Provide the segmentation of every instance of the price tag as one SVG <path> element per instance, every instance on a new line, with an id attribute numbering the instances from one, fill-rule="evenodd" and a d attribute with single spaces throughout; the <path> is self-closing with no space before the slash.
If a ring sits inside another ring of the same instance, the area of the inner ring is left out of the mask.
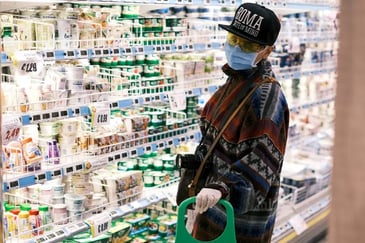
<path id="1" fill-rule="evenodd" d="M 108 214 L 113 218 L 111 219 L 116 219 L 121 217 L 123 216 L 123 212 L 118 208 L 116 209 L 115 209 Z"/>
<path id="2" fill-rule="evenodd" d="M 134 201 L 130 203 L 130 206 L 136 210 L 137 209 L 141 208 L 143 206 L 138 202 L 140 201 Z"/>
<path id="3" fill-rule="evenodd" d="M 132 206 L 133 205 L 127 204 L 120 206 L 119 210 L 120 209 L 122 215 L 124 215 L 132 212 L 136 209 Z"/>
<path id="4" fill-rule="evenodd" d="M 303 218 L 298 214 L 289 219 L 290 226 L 291 225 L 293 227 L 295 232 L 299 235 L 303 232 L 308 228 L 308 226 Z"/>
<path id="5" fill-rule="evenodd" d="M 85 166 L 84 167 L 86 172 L 89 171 L 91 171 L 103 168 L 107 165 L 108 161 L 106 158 L 102 158 L 98 160 L 96 160 L 85 162 Z"/>
<path id="6" fill-rule="evenodd" d="M 100 235 L 104 233 L 110 229 L 111 227 L 111 222 L 112 218 L 109 215 L 105 214 L 101 214 L 90 218 L 86 220 L 86 222 L 89 226 L 91 231 L 92 237 L 95 237 Z"/>
<path id="7" fill-rule="evenodd" d="M 2 132 L 1 130 L 2 136 L 2 144 L 5 145 L 9 143 L 10 141 L 18 139 L 20 130 L 22 125 L 20 120 L 18 117 L 3 115 Z"/>
<path id="8" fill-rule="evenodd" d="M 38 51 L 33 51 L 29 50 L 31 51 L 16 51 L 12 57 L 12 59 L 16 72 L 21 75 L 38 74 L 43 70 L 44 65 L 44 61 L 43 57 L 42 52 Z"/>
<path id="9" fill-rule="evenodd" d="M 94 126 L 99 126 L 108 125 L 110 122 L 110 115 L 111 113 L 109 105 L 108 107 L 91 106 L 90 108 L 91 112 L 91 125 Z"/>
<path id="10" fill-rule="evenodd" d="M 64 232 L 65 230 L 65 235 L 70 236 L 71 236 L 86 230 L 89 228 L 88 224 L 87 224 L 83 222 L 80 222 L 76 224 L 70 224 L 63 228 Z"/>
<path id="11" fill-rule="evenodd" d="M 171 110 L 182 110 L 186 109 L 186 96 L 184 92 L 179 92 L 181 93 L 175 93 L 169 94 L 169 101 Z"/>

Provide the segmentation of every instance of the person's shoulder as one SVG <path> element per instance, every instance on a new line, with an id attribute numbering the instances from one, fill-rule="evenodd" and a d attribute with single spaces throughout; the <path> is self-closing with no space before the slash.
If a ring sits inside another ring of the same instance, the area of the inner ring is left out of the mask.
<path id="1" fill-rule="evenodd" d="M 283 95 L 283 90 L 282 92 L 281 86 L 278 80 L 271 76 L 264 76 L 266 75 L 262 76 L 262 80 L 259 82 L 261 83 L 259 87 L 258 88 L 258 93 L 259 91 L 260 95 L 264 95 L 266 94 L 268 95 L 274 93 L 272 92 L 277 93 Z"/>
<path id="2" fill-rule="evenodd" d="M 285 95 L 278 81 L 276 80 L 271 80 L 274 78 L 270 78 L 270 79 L 260 85 L 256 91 L 253 96 L 252 104 L 256 113 L 262 117 L 271 117 L 275 116 L 275 112 L 284 111 L 288 109 L 288 106 Z"/>

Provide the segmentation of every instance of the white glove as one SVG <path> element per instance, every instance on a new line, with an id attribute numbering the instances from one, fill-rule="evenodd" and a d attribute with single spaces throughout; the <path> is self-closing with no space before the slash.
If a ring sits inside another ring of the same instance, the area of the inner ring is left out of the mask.
<path id="1" fill-rule="evenodd" d="M 221 191 L 215 189 L 207 188 L 203 188 L 198 194 L 196 198 L 195 212 L 200 213 L 200 214 L 208 210 L 208 208 L 210 208 L 217 204 L 220 199 L 221 199 L 222 195 Z"/>

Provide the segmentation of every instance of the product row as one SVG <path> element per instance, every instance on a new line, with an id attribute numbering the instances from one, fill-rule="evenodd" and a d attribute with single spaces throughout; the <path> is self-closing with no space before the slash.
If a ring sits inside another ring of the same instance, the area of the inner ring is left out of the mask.
<path id="1" fill-rule="evenodd" d="M 102 48 L 123 48 L 133 46 L 141 46 L 170 45 L 204 43 L 208 44 L 215 43 L 224 43 L 224 33 L 219 30 L 218 23 L 229 23 L 233 17 L 233 7 L 212 7 L 186 6 L 167 8 L 141 8 L 137 5 L 96 5 L 63 3 L 51 5 L 44 8 L 22 9 L 12 14 L 7 13 L 1 14 L 1 23 L 3 44 L 2 49 L 11 57 L 15 51 L 24 50 L 50 50 L 59 49 L 66 50 Z M 307 42 L 332 41 L 336 39 L 338 26 L 337 17 L 332 11 L 321 11 L 317 13 L 307 12 L 296 14 L 281 15 L 282 29 L 278 43 L 286 46 L 290 53 L 300 53 L 300 45 Z M 106 53 L 99 53 L 108 55 L 109 51 L 105 49 Z M 184 11 L 188 14 L 178 14 Z M 173 15 L 167 14 L 173 11 Z"/>

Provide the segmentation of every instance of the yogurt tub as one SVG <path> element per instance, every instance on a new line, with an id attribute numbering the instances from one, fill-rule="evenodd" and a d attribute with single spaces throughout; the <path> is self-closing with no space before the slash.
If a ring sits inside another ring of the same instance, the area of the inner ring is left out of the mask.
<path id="1" fill-rule="evenodd" d="M 65 199 L 65 203 L 67 207 L 68 210 L 82 210 L 84 207 L 84 205 L 86 197 L 82 195 L 74 194 L 66 194 L 64 195 Z"/>
<path id="2" fill-rule="evenodd" d="M 21 128 L 22 133 L 24 137 L 31 137 L 36 141 L 38 141 L 39 134 L 38 129 L 38 125 L 36 124 L 28 124 L 30 125 L 26 125 Z"/>
<path id="3" fill-rule="evenodd" d="M 40 128 L 40 132 L 42 135 L 43 136 L 52 136 L 56 134 L 58 134 L 59 130 L 59 126 L 58 122 L 43 122 L 39 124 Z"/>
<path id="4" fill-rule="evenodd" d="M 59 136 L 58 140 L 60 145 L 63 146 L 65 146 L 72 145 L 76 143 L 76 136 Z"/>
<path id="5" fill-rule="evenodd" d="M 69 219 L 70 222 L 74 222 L 81 221 L 83 218 L 83 213 L 85 212 L 85 208 L 82 208 L 78 210 L 67 210 Z"/>
<path id="6" fill-rule="evenodd" d="M 75 185 L 75 183 L 72 188 L 73 194 L 81 195 L 85 195 L 83 196 L 90 194 L 91 190 L 91 185 L 88 183 L 82 183 L 84 184 L 79 184 Z"/>
<path id="7" fill-rule="evenodd" d="M 84 67 L 80 66 L 69 66 L 65 67 L 65 73 L 68 79 L 71 80 L 81 80 L 83 79 L 84 71 Z"/>
<path id="8" fill-rule="evenodd" d="M 168 175 L 165 173 L 157 171 L 154 171 L 153 174 L 153 181 L 155 185 L 159 185 L 165 183 L 169 180 L 169 175 Z"/>
<path id="9" fill-rule="evenodd" d="M 67 205 L 65 204 L 54 204 L 52 207 L 52 216 L 54 224 L 61 225 L 66 224 L 68 223 L 67 212 Z"/>
<path id="10" fill-rule="evenodd" d="M 40 191 L 39 198 L 41 202 L 48 203 L 52 203 L 53 192 L 52 187 L 51 185 L 45 184 L 40 187 Z"/>
<path id="11" fill-rule="evenodd" d="M 80 121 L 77 119 L 71 119 L 73 118 L 69 119 L 60 120 L 60 134 L 62 134 L 64 136 L 76 136 L 77 134 Z"/>
<path id="12" fill-rule="evenodd" d="M 154 180 L 153 173 L 150 171 L 145 171 L 143 175 L 143 180 L 145 188 L 146 187 L 153 187 L 154 185 Z"/>
<path id="13" fill-rule="evenodd" d="M 176 156 L 168 154 L 164 154 L 166 155 L 162 155 L 161 158 L 162 161 L 164 165 L 168 164 L 169 165 L 175 165 L 175 160 Z"/>
<path id="14" fill-rule="evenodd" d="M 163 168 L 163 161 L 160 159 L 157 158 L 153 160 L 153 166 L 154 170 L 159 171 L 161 171 Z"/>
<path id="15" fill-rule="evenodd" d="M 36 185 L 29 186 L 27 189 L 27 193 L 28 197 L 29 198 L 33 200 L 39 200 L 40 193 L 40 189 L 41 185 L 40 184 L 36 184 Z"/>
<path id="16" fill-rule="evenodd" d="M 171 173 L 174 172 L 176 167 L 174 166 L 176 165 L 172 165 L 167 163 L 163 165 L 163 168 L 164 166 L 163 171 L 168 171 L 169 174 L 173 174 Z"/>
<path id="17" fill-rule="evenodd" d="M 65 184 L 57 184 L 52 186 L 53 194 L 54 197 L 61 197 L 62 195 L 62 198 L 65 192 Z"/>
<path id="18" fill-rule="evenodd" d="M 102 196 L 100 195 L 93 194 L 91 199 L 86 200 L 85 207 L 90 210 L 92 209 L 99 208 L 102 206 L 102 201 L 103 203 Z"/>
<path id="19" fill-rule="evenodd" d="M 56 204 L 63 204 L 65 203 L 64 196 L 54 196 L 52 199 L 52 203 L 53 205 Z"/>
<path id="20" fill-rule="evenodd" d="M 88 173 L 76 173 L 78 174 L 73 174 L 71 178 L 72 178 L 72 182 L 76 184 L 82 184 L 88 182 L 89 182 L 90 176 L 90 174 Z"/>
<path id="21" fill-rule="evenodd" d="M 60 148 L 61 160 L 63 160 L 65 162 L 72 162 L 72 157 L 77 151 L 77 147 L 78 147 L 77 143 L 72 143 L 68 144 L 60 144 Z"/>

